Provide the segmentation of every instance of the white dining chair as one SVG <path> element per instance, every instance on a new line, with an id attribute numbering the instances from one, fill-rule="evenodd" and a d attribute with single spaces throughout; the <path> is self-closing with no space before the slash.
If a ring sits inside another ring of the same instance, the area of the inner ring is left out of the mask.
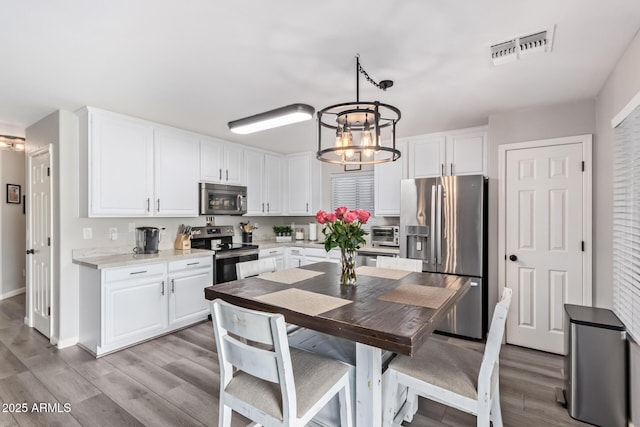
<path id="1" fill-rule="evenodd" d="M 232 410 L 265 427 L 280 426 L 304 426 L 337 394 L 339 399 L 341 426 L 352 426 L 351 392 L 349 382 L 349 366 L 339 361 L 313 353 L 289 347 L 285 327 L 284 317 L 280 314 L 269 313 L 245 309 L 217 299 L 210 303 L 220 368 L 220 389 L 219 426 L 230 427 Z"/>
<path id="2" fill-rule="evenodd" d="M 405 258 L 385 256 L 378 256 L 376 262 L 376 268 L 386 268 L 399 270 L 403 270 L 415 272 L 422 272 L 422 260 Z"/>
<path id="3" fill-rule="evenodd" d="M 276 263 L 275 258 L 265 258 L 261 259 L 236 263 L 236 274 L 238 280 L 268 272 L 272 272 L 276 271 Z"/>
<path id="4" fill-rule="evenodd" d="M 398 356 L 390 363 L 383 379 L 384 410 L 383 426 L 399 426 L 403 420 L 411 421 L 417 407 L 417 395 L 477 416 L 477 426 L 489 426 L 491 420 L 494 426 L 502 426 L 499 386 L 499 355 L 505 328 L 505 323 L 511 300 L 512 290 L 504 287 L 501 301 L 496 306 L 485 347 L 484 354 L 437 339 L 428 339 L 413 357 Z M 407 398 L 402 407 L 397 412 L 394 403 L 401 387 L 408 387 Z"/>

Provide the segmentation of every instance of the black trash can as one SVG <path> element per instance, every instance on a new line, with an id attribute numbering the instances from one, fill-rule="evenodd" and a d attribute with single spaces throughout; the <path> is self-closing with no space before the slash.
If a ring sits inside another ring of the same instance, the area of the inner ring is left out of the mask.
<path id="1" fill-rule="evenodd" d="M 568 412 L 571 417 L 578 420 L 603 427 L 616 426 L 624 427 L 628 425 L 627 419 L 628 403 L 627 392 L 628 348 L 625 326 L 611 310 L 567 304 L 565 304 L 565 341 L 567 352 L 564 366 L 565 386 L 564 391 Z"/>

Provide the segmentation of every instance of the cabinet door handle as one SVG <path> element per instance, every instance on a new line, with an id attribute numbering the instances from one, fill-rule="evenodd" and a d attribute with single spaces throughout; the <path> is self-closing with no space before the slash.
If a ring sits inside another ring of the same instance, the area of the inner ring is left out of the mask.
<path id="1" fill-rule="evenodd" d="M 134 272 L 131 272 L 130 275 L 134 275 L 147 273 L 147 271 L 138 271 Z"/>
<path id="2" fill-rule="evenodd" d="M 160 212 L 160 200 L 158 197 L 157 202 L 157 211 Z"/>
<path id="3" fill-rule="evenodd" d="M 450 175 L 454 176 L 453 175 L 453 163 L 451 163 L 450 166 Z"/>
<path id="4" fill-rule="evenodd" d="M 267 212 L 270 212 L 270 206 L 268 201 L 267 204 Z"/>
<path id="5" fill-rule="evenodd" d="M 441 163 L 441 176 L 444 176 L 444 163 Z"/>
<path id="6" fill-rule="evenodd" d="M 228 172 L 228 168 L 226 171 L 226 176 L 225 180 L 228 181 L 229 180 L 228 175 L 229 175 Z"/>
<path id="7" fill-rule="evenodd" d="M 171 281 L 171 292 L 174 293 L 175 293 L 175 281 L 173 278 Z"/>
<path id="8" fill-rule="evenodd" d="M 147 198 L 147 212 L 150 212 L 150 198 Z"/>
<path id="9" fill-rule="evenodd" d="M 262 211 L 264 214 L 265 210 L 265 205 L 266 204 L 262 203 Z"/>
<path id="10" fill-rule="evenodd" d="M 165 282 L 164 279 L 161 283 L 161 295 L 165 296 Z"/>
<path id="11" fill-rule="evenodd" d="M 306 212 L 310 211 L 309 210 L 309 204 L 310 203 L 306 202 Z"/>
<path id="12" fill-rule="evenodd" d="M 222 170 L 220 167 L 219 172 L 219 180 L 222 181 Z"/>
<path id="13" fill-rule="evenodd" d="M 277 250 L 273 250 L 275 251 L 271 251 L 268 253 L 273 254 L 277 253 Z"/>
<path id="14" fill-rule="evenodd" d="M 194 262 L 190 263 L 187 263 L 187 266 L 198 265 L 201 263 L 199 262 Z"/>

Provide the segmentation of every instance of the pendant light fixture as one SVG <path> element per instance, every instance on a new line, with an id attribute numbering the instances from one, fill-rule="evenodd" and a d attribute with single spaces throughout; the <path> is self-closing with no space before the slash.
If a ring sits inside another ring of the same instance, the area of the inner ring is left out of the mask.
<path id="1" fill-rule="evenodd" d="M 238 134 L 248 134 L 260 131 L 311 119 L 316 109 L 308 105 L 297 103 L 258 114 L 248 117 L 228 122 L 228 126 L 231 131 Z"/>
<path id="2" fill-rule="evenodd" d="M 356 56 L 356 101 L 332 105 L 317 112 L 318 128 L 318 150 L 316 155 L 317 159 L 324 162 L 347 165 L 373 164 L 394 161 L 400 158 L 401 154 L 395 145 L 396 124 L 401 118 L 400 110 L 393 106 L 376 101 L 370 102 L 361 102 L 359 98 L 359 79 L 361 73 L 373 85 L 384 91 L 393 85 L 393 80 L 383 80 L 378 83 L 371 79 L 359 62 L 359 56 Z M 323 132 L 328 129 L 336 138 L 330 137 L 333 145 L 323 149 Z"/>
<path id="3" fill-rule="evenodd" d="M 25 138 L 21 137 L 6 135 L 0 135 L 0 149 L 4 150 L 19 151 L 25 151 Z"/>

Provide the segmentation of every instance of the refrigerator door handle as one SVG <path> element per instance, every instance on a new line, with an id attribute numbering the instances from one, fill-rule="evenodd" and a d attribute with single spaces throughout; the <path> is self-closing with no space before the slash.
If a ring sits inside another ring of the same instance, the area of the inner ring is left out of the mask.
<path id="1" fill-rule="evenodd" d="M 429 263 L 435 267 L 436 263 L 435 251 L 436 243 L 435 241 L 436 237 L 435 231 L 436 211 L 436 186 L 432 184 L 431 189 L 431 213 L 430 221 L 431 227 L 430 234 L 430 252 Z"/>
<path id="2" fill-rule="evenodd" d="M 436 194 L 437 202 L 435 219 L 436 221 L 436 229 L 435 238 L 437 239 L 436 246 L 436 260 L 438 264 L 442 264 L 442 185 L 437 185 L 437 196 Z"/>

